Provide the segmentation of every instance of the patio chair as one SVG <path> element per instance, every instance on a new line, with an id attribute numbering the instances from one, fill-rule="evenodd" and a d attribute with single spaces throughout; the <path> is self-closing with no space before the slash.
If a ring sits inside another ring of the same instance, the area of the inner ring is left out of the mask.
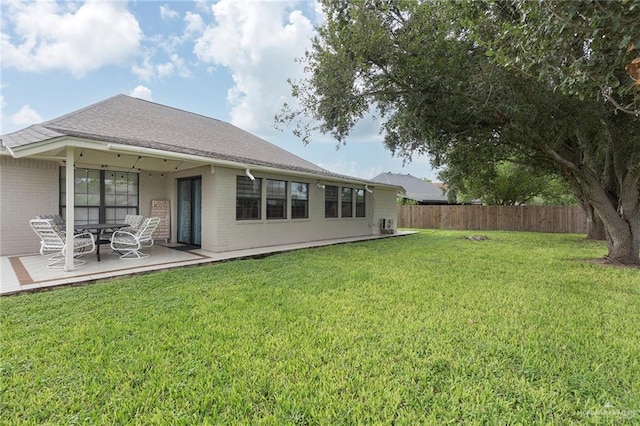
<path id="1" fill-rule="evenodd" d="M 47 219 L 51 220 L 51 224 L 56 232 L 64 237 L 66 233 L 65 223 L 61 215 L 57 214 L 51 214 L 49 215 L 39 215 L 34 218 L 37 219 Z"/>
<path id="2" fill-rule="evenodd" d="M 128 225 L 119 229 L 122 231 L 125 231 L 134 234 L 138 231 L 144 221 L 145 217 L 141 215 L 135 215 L 127 214 L 122 222 Z M 114 232 L 109 231 L 101 233 L 101 241 L 106 242 L 110 240 Z"/>
<path id="3" fill-rule="evenodd" d="M 129 233 L 134 233 L 138 231 L 142 225 L 145 219 L 145 217 L 141 215 L 135 215 L 127 214 L 124 219 L 124 222 L 129 226 L 119 229 L 122 231 L 131 232 Z"/>
<path id="4" fill-rule="evenodd" d="M 66 239 L 64 233 L 60 233 L 54 224 L 54 219 L 32 219 L 30 224 L 35 233 L 40 237 L 41 241 L 40 254 L 45 256 L 45 252 L 55 252 L 48 257 L 48 261 L 47 268 L 60 268 L 64 267 L 67 250 Z M 90 253 L 95 250 L 95 242 L 92 234 L 87 232 L 75 234 L 73 238 L 74 266 L 85 265 L 86 261 L 76 259 L 83 254 Z"/>
<path id="5" fill-rule="evenodd" d="M 148 218 L 144 220 L 141 227 L 135 232 L 131 232 L 124 230 L 116 230 L 112 235 L 110 245 L 113 251 L 121 254 L 120 259 L 126 260 L 147 258 L 150 255 L 139 251 L 143 248 L 151 247 L 154 243 L 152 236 L 160 221 L 160 218 L 155 217 L 153 218 Z"/>
<path id="6" fill-rule="evenodd" d="M 63 238 L 66 234 L 66 226 L 64 221 L 61 215 L 57 214 L 51 214 L 47 215 L 37 215 L 34 219 L 51 219 L 54 230 L 60 234 Z M 80 234 L 84 231 L 74 230 L 74 235 Z"/>

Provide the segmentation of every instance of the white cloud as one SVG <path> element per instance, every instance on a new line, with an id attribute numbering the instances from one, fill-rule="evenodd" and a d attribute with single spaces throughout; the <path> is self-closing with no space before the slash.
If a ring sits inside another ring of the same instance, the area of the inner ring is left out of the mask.
<path id="1" fill-rule="evenodd" d="M 211 14 L 212 10 L 211 9 L 211 5 L 212 1 L 210 0 L 195 0 L 195 9 L 198 10 L 202 11 L 204 13 Z"/>
<path id="2" fill-rule="evenodd" d="M 181 77 L 186 78 L 191 77 L 192 73 L 186 65 L 184 59 L 177 54 L 173 54 L 170 56 L 170 60 L 173 65 L 175 70 Z"/>
<path id="3" fill-rule="evenodd" d="M 211 6 L 216 23 L 208 26 L 195 42 L 194 53 L 203 62 L 228 68 L 234 81 L 234 86 L 229 90 L 227 98 L 231 106 L 231 122 L 244 129 L 257 133 L 271 132 L 274 115 L 279 111 L 285 101 L 294 104 L 290 98 L 290 89 L 286 78 L 300 78 L 303 72 L 302 65 L 293 60 L 302 57 L 306 48 L 310 47 L 310 38 L 314 32 L 313 23 L 298 10 L 291 10 L 289 2 L 279 2 L 222 0 Z"/>
<path id="4" fill-rule="evenodd" d="M 131 69 L 132 73 L 138 76 L 139 79 L 143 81 L 151 81 L 155 74 L 155 65 L 151 63 L 151 60 L 149 56 L 145 56 L 142 64 L 138 65 L 133 65 Z"/>
<path id="5" fill-rule="evenodd" d="M 179 13 L 178 12 L 173 10 L 167 5 L 161 5 L 160 8 L 160 13 L 161 17 L 163 20 L 167 20 L 174 19 L 179 17 Z"/>
<path id="6" fill-rule="evenodd" d="M 186 12 L 184 19 L 184 30 L 182 35 L 160 33 L 147 37 L 144 42 L 144 52 L 141 56 L 141 62 L 132 66 L 130 71 L 143 81 L 151 81 L 155 79 L 163 80 L 177 75 L 184 78 L 188 78 L 194 76 L 187 62 L 179 53 L 184 43 L 200 35 L 204 29 L 204 23 L 202 18 L 199 14 L 191 12 Z M 172 17 L 178 17 L 168 12 L 173 12 L 166 6 L 161 6 L 162 13 L 168 14 Z M 166 57 L 161 59 L 162 56 Z"/>
<path id="7" fill-rule="evenodd" d="M 18 126 L 22 126 L 26 127 L 43 121 L 43 119 L 38 112 L 33 109 L 28 105 L 23 105 L 17 113 L 10 115 L 10 120 L 11 124 Z"/>
<path id="8" fill-rule="evenodd" d="M 139 85 L 133 89 L 130 94 L 130 96 L 150 101 L 152 101 L 152 91 L 148 88 L 142 85 Z"/>
<path id="9" fill-rule="evenodd" d="M 151 59 L 151 55 L 146 55 L 141 65 L 134 65 L 131 70 L 141 81 L 151 81 L 155 79 L 159 79 L 162 80 L 171 77 L 176 74 L 184 78 L 190 77 L 193 74 L 186 64 L 184 59 L 177 54 L 174 53 L 169 56 L 169 61 L 157 64 L 152 63 Z"/>
<path id="10" fill-rule="evenodd" d="M 183 38 L 186 39 L 190 38 L 195 35 L 200 34 L 204 31 L 205 27 L 202 17 L 198 14 L 190 12 L 187 12 L 184 19 L 186 25 L 184 34 Z"/>
<path id="11" fill-rule="evenodd" d="M 165 63 L 156 65 L 156 70 L 158 78 L 162 79 L 169 76 L 173 75 L 175 68 L 175 67 L 172 62 L 167 62 Z"/>
<path id="12" fill-rule="evenodd" d="M 55 69 L 69 70 L 75 77 L 82 77 L 88 72 L 107 65 L 124 64 L 136 55 L 142 36 L 142 32 L 136 18 L 128 11 L 126 2 L 113 1 L 88 0 L 78 7 L 76 3 L 48 1 L 30 1 L 16 0 L 8 3 L 4 15 L 3 30 L 0 42 L 3 58 L 3 65 L 23 71 L 37 72 Z"/>

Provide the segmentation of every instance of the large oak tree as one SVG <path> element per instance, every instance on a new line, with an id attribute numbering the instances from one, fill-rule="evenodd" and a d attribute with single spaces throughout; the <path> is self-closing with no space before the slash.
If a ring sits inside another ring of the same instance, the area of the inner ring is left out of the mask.
<path id="1" fill-rule="evenodd" d="M 579 2 L 486 1 L 482 2 L 433 2 L 373 0 L 332 1 L 323 1 L 326 18 L 304 59 L 308 78 L 292 82 L 292 92 L 299 102 L 297 109 L 284 108 L 277 120 L 294 125 L 294 130 L 306 143 L 314 131 L 329 133 L 343 143 L 355 124 L 369 112 L 379 118 L 385 145 L 394 153 L 409 159 L 416 154 L 429 154 L 435 166 L 452 165 L 461 170 L 504 160 L 522 161 L 546 171 L 551 169 L 569 180 L 582 204 L 601 218 L 607 233 L 609 259 L 616 263 L 640 265 L 640 119 L 637 113 L 638 96 L 633 64 L 640 51 L 640 9 L 635 2 L 590 2 L 601 11 L 597 14 Z"/>

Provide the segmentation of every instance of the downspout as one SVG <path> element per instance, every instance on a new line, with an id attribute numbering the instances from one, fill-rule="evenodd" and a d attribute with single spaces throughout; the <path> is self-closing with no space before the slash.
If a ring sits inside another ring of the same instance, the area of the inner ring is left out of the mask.
<path id="1" fill-rule="evenodd" d="M 255 181 L 255 178 L 251 173 L 249 168 L 246 168 L 245 172 L 247 177 L 252 181 Z"/>
<path id="2" fill-rule="evenodd" d="M 379 225 L 379 221 L 376 221 L 376 211 L 377 213 L 376 206 L 376 202 L 375 193 L 372 193 L 371 197 L 372 203 L 372 233 L 374 235 L 378 234 L 380 229 Z"/>
<path id="3" fill-rule="evenodd" d="M 66 154 L 66 179 L 65 183 L 66 187 L 66 244 L 67 249 L 66 252 L 64 271 L 74 271 L 74 224 L 75 220 L 74 215 L 75 211 L 74 198 L 74 184 L 75 180 L 74 175 L 74 147 L 67 147 Z"/>

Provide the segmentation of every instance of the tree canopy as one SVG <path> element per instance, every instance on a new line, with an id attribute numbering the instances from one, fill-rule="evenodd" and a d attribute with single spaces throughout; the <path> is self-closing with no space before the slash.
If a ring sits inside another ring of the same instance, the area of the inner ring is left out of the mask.
<path id="1" fill-rule="evenodd" d="M 496 163 L 486 163 L 482 169 L 472 174 L 459 172 L 455 169 L 448 167 L 439 173 L 439 177 L 447 184 L 449 193 L 454 197 L 450 198 L 451 202 L 466 204 L 478 200 L 487 205 L 519 205 L 526 204 L 549 205 L 575 205 L 576 201 L 568 184 L 555 173 L 541 173 L 536 169 L 529 166 L 508 161 L 501 161 Z"/>
<path id="2" fill-rule="evenodd" d="M 448 165 L 462 172 L 506 160 L 529 164 L 541 172 L 555 172 L 568 180 L 584 208 L 596 213 L 606 226 L 610 260 L 626 264 L 640 264 L 640 117 L 635 113 L 638 100 L 637 86 L 629 67 L 640 53 L 640 7 L 634 2 L 591 2 L 596 11 L 575 2 L 500 0 L 476 2 L 434 2 L 373 0 L 323 1 L 326 18 L 304 59 L 309 77 L 292 83 L 292 92 L 301 106 L 294 111 L 285 106 L 278 120 L 294 124 L 294 130 L 306 143 L 315 129 L 330 134 L 343 143 L 354 125 L 369 112 L 378 117 L 385 144 L 394 154 L 410 159 L 415 154 L 429 154 L 435 166 Z"/>
<path id="3" fill-rule="evenodd" d="M 497 62 L 526 74 L 546 81 L 550 80 L 551 85 L 567 94 L 576 95 L 582 99 L 589 98 L 603 99 L 622 112 L 639 115 L 638 90 L 640 83 L 640 2 L 627 0 L 617 1 L 575 1 L 571 2 L 512 0 L 476 4 L 476 19 L 467 21 L 479 30 L 474 38 L 487 48 L 487 55 L 494 56 Z M 483 34 L 485 26 L 489 27 L 488 33 Z"/>

